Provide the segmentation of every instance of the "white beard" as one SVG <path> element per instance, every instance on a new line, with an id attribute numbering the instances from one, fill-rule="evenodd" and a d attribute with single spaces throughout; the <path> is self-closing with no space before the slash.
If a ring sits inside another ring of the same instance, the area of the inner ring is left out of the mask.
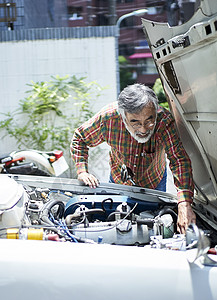
<path id="1" fill-rule="evenodd" d="M 132 132 L 126 123 L 125 119 L 123 118 L 122 118 L 126 128 L 132 137 L 139 143 L 146 143 L 151 137 L 154 132 L 155 127 L 151 130 L 149 130 L 147 131 L 145 136 L 143 137 L 139 137 L 138 134 L 142 135 L 141 134 L 139 131 L 135 132 Z"/>

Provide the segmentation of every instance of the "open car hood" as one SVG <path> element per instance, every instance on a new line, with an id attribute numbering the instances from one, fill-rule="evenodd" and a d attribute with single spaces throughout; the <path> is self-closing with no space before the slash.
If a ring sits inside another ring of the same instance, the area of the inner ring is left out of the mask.
<path id="1" fill-rule="evenodd" d="M 216 227 L 217 221 L 217 2 L 212 0 L 204 0 L 192 18 L 186 23 L 175 27 L 171 27 L 167 24 L 153 22 L 142 18 L 143 28 L 151 50 L 172 112 L 175 118 L 178 130 L 184 146 L 190 157 L 192 162 L 194 180 L 195 184 L 195 208 L 204 219 Z"/>

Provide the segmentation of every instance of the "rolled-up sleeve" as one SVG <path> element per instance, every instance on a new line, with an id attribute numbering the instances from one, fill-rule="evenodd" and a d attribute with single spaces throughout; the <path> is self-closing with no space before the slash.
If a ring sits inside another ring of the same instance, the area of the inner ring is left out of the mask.
<path id="1" fill-rule="evenodd" d="M 70 148 L 73 161 L 74 160 L 77 171 L 77 175 L 83 172 L 88 172 L 88 157 L 89 147 L 94 147 L 104 142 L 103 131 L 103 124 L 102 119 L 100 113 L 98 113 L 88 121 L 86 122 L 77 129 L 74 134 L 71 143 Z"/>

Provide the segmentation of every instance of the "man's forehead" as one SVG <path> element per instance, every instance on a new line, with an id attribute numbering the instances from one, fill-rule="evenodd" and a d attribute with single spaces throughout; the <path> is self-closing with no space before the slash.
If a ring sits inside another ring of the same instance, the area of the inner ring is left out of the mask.
<path id="1" fill-rule="evenodd" d="M 144 116 L 156 115 L 156 109 L 154 105 L 152 104 L 148 104 L 150 105 L 145 106 L 139 111 L 135 113 L 136 112 L 132 113 L 126 112 L 126 116 L 128 116 L 128 118 L 136 118 Z"/>

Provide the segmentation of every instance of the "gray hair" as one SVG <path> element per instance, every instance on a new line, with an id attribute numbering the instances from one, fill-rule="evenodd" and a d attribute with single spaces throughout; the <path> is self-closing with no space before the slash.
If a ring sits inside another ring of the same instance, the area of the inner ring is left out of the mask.
<path id="1" fill-rule="evenodd" d="M 125 112 L 132 113 L 139 113 L 143 108 L 151 103 L 153 104 L 157 112 L 158 106 L 158 99 L 156 95 L 152 89 L 145 85 L 136 83 L 137 84 L 130 85 L 124 88 L 120 94 L 118 98 L 118 109 L 120 113 L 124 118 L 125 116 Z"/>

